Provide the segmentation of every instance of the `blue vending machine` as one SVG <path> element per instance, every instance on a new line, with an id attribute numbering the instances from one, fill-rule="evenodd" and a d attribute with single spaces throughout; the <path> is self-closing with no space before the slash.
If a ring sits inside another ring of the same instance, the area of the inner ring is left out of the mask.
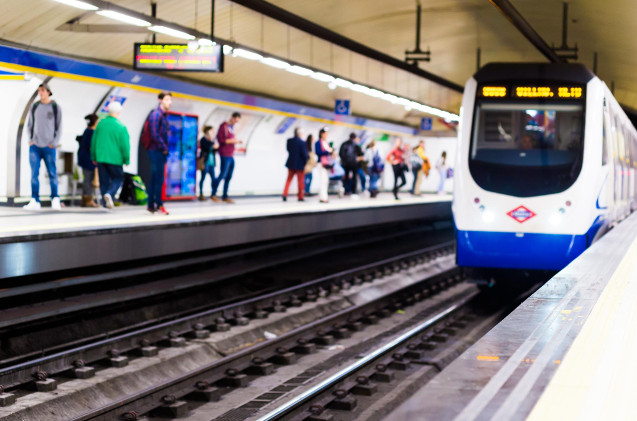
<path id="1" fill-rule="evenodd" d="M 187 199 L 196 197 L 196 160 L 198 125 L 198 116 L 194 115 L 172 112 L 168 112 L 168 120 L 170 127 L 169 142 L 169 153 L 167 159 L 165 188 L 163 194 L 164 200 L 179 199 Z"/>

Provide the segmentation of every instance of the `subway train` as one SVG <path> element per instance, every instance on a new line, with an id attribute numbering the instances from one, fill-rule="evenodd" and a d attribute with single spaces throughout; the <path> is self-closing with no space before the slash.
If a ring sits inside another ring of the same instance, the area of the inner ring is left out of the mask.
<path id="1" fill-rule="evenodd" d="M 465 84 L 454 179 L 454 195 L 452 207 L 457 239 L 457 264 L 463 267 L 495 269 L 544 270 L 554 271 L 562 269 L 609 229 L 635 209 L 637 152 L 637 132 L 607 86 L 587 68 L 581 64 L 519 63 L 493 63 L 482 68 Z"/>

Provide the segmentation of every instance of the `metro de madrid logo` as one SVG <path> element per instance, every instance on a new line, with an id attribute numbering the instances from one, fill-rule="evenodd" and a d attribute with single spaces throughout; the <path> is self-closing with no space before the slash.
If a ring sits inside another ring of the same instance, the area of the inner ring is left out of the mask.
<path id="1" fill-rule="evenodd" d="M 535 213 L 524 206 L 519 206 L 506 214 L 515 220 L 520 223 L 523 223 L 537 215 Z"/>

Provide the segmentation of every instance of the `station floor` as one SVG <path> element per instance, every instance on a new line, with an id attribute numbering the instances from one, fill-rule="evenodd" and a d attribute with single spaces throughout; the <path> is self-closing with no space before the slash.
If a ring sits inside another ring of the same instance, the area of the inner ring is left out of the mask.
<path id="1" fill-rule="evenodd" d="M 194 201 L 166 202 L 170 215 L 149 214 L 143 206 L 121 206 L 111 211 L 104 208 L 65 207 L 60 212 L 44 207 L 38 211 L 28 211 L 21 208 L 0 207 L 0 278 L 17 277 L 70 269 L 188 253 L 349 229 L 419 220 L 424 221 L 451 220 L 451 196 L 430 194 L 417 197 L 404 193 L 400 194 L 401 200 L 396 201 L 390 193 L 384 193 L 373 199 L 362 195 L 359 199 L 330 197 L 329 204 L 320 203 L 315 195 L 300 203 L 291 195 L 285 203 L 278 197 L 238 198 L 234 204 Z"/>
<path id="2" fill-rule="evenodd" d="M 384 193 L 373 199 L 361 194 L 356 200 L 350 197 L 337 198 L 332 196 L 327 204 L 319 202 L 316 196 L 309 197 L 303 202 L 298 202 L 295 196 L 290 196 L 285 203 L 280 197 L 236 198 L 234 204 L 216 203 L 209 200 L 169 201 L 164 204 L 171 215 L 148 214 L 144 206 L 123 205 L 111 211 L 105 208 L 86 208 L 66 206 L 60 212 L 44 206 L 38 211 L 28 211 L 18 207 L 0 207 L 0 241 L 27 235 L 113 228 L 122 228 L 134 226 L 153 226 L 203 220 L 222 220 L 240 218 L 249 218 L 301 213 L 322 213 L 326 212 L 390 206 L 399 206 L 451 201 L 451 195 L 425 194 L 417 197 L 406 193 L 400 194 L 400 200 L 396 201 L 390 193 Z"/>
<path id="3" fill-rule="evenodd" d="M 637 388 L 637 305 L 637 212 L 620 223 L 579 257 L 545 284 L 494 328 L 385 419 L 395 421 L 420 419 L 432 420 L 637 420 L 634 395 Z"/>

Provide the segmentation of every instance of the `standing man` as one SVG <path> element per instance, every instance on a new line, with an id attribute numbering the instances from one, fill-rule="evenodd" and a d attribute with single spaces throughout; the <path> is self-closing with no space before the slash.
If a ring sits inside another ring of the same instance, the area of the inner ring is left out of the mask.
<path id="1" fill-rule="evenodd" d="M 304 201 L 304 172 L 305 166 L 309 158 L 306 142 L 302 139 L 301 130 L 297 127 L 294 131 L 294 137 L 287 140 L 287 149 L 289 156 L 285 166 L 288 168 L 288 176 L 285 185 L 282 197 L 283 201 L 287 201 L 288 194 L 290 185 L 295 175 L 297 177 L 298 197 L 298 201 Z"/>
<path id="2" fill-rule="evenodd" d="M 24 208 L 30 210 L 39 210 L 41 207 L 39 193 L 39 179 L 40 161 L 44 160 L 49 178 L 51 190 L 51 205 L 53 210 L 61 210 L 61 206 L 58 191 L 58 181 L 56 165 L 56 148 L 59 144 L 62 123 L 62 111 L 58 104 L 50 99 L 52 93 L 47 84 L 43 83 L 38 86 L 38 94 L 41 100 L 34 103 L 29 114 L 27 127 L 30 137 L 29 159 L 31 170 L 31 177 L 32 199 Z"/>
<path id="3" fill-rule="evenodd" d="M 99 122 L 93 134 L 91 149 L 91 155 L 92 159 L 97 165 L 101 190 L 104 206 L 110 209 L 114 208 L 113 198 L 122 185 L 124 178 L 124 174 L 123 165 L 129 165 L 130 151 L 129 134 L 127 129 L 118 118 L 122 110 L 122 105 L 118 102 L 111 102 L 108 106 L 108 116 Z"/>
<path id="4" fill-rule="evenodd" d="M 151 164 L 151 180 L 148 189 L 148 212 L 153 213 L 158 212 L 165 215 L 170 214 L 163 205 L 162 196 L 163 188 L 165 180 L 165 167 L 169 151 L 168 147 L 169 127 L 167 113 L 172 104 L 172 94 L 168 92 L 163 92 L 158 95 L 159 104 L 157 108 L 151 112 L 148 118 L 148 125 L 151 141 L 148 150 L 148 154 Z"/>
<path id="5" fill-rule="evenodd" d="M 342 144 L 339 150 L 339 155 L 345 174 L 344 179 L 345 195 L 356 194 L 359 161 L 362 160 L 363 153 L 357 142 L 358 138 L 355 133 L 351 133 L 348 140 Z"/>
<path id="6" fill-rule="evenodd" d="M 221 124 L 217 134 L 217 140 L 219 144 L 220 166 L 220 172 L 219 177 L 215 179 L 211 199 L 215 202 L 223 201 L 230 204 L 235 202 L 228 197 L 228 192 L 229 184 L 233 174 L 234 168 L 234 153 L 236 144 L 241 144 L 244 142 L 236 139 L 234 133 L 234 126 L 238 123 L 242 115 L 238 112 L 233 112 L 231 117 L 228 121 Z M 222 180 L 225 180 L 224 184 L 223 195 L 221 200 L 216 196 L 217 190 Z"/>

